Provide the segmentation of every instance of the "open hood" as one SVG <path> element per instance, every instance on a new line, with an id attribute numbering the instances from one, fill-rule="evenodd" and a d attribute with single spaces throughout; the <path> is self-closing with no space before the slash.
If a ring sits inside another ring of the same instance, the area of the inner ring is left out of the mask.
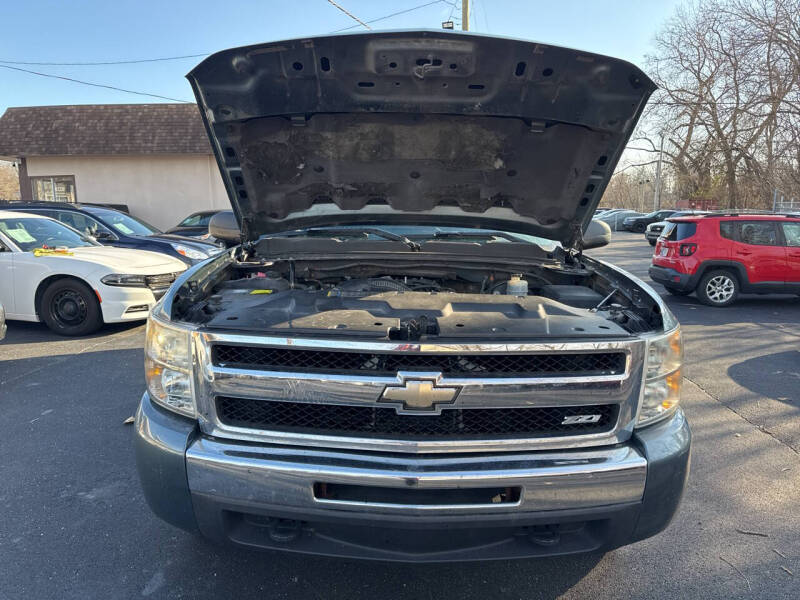
<path id="1" fill-rule="evenodd" d="M 655 84 L 635 66 L 620 60 L 584 52 L 511 39 L 435 31 L 398 31 L 308 38 L 230 49 L 210 56 L 188 73 L 245 242 L 270 233 L 315 226 L 358 224 L 419 224 L 500 229 L 545 237 L 569 247 L 577 246 Z"/>

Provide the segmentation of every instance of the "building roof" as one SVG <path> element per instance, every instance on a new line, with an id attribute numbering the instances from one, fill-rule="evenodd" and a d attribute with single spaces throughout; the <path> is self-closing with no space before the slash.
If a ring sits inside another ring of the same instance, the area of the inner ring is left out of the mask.
<path id="1" fill-rule="evenodd" d="M 153 154 L 211 154 L 211 147 L 196 104 L 109 104 L 105 105 L 76 105 L 21 107 L 8 108 L 0 119 L 0 156 L 13 157 L 66 155 L 130 155 Z"/>

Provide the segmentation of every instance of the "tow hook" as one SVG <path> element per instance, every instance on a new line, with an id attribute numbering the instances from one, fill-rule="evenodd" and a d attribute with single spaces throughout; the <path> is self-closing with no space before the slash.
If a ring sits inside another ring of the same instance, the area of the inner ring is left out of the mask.
<path id="1" fill-rule="evenodd" d="M 301 522 L 297 520 L 273 518 L 271 518 L 267 526 L 267 532 L 269 537 L 273 542 L 280 543 L 289 543 L 294 541 L 299 537 L 301 529 Z"/>
<path id="2" fill-rule="evenodd" d="M 546 547 L 557 545 L 560 541 L 560 534 L 557 530 L 541 528 L 534 528 L 529 534 L 528 538 L 531 543 L 541 546 L 548 546 Z"/>

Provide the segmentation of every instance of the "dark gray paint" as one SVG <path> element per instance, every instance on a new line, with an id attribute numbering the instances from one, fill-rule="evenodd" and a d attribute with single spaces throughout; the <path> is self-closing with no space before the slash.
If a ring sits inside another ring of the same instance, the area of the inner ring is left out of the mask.
<path id="1" fill-rule="evenodd" d="M 319 225 L 406 222 L 494 228 L 531 233 L 573 246 L 588 224 L 625 145 L 655 85 L 640 70 L 627 62 L 586 52 L 512 39 L 437 31 L 400 31 L 306 38 L 235 48 L 212 55 L 188 73 L 245 241 L 272 232 Z"/>

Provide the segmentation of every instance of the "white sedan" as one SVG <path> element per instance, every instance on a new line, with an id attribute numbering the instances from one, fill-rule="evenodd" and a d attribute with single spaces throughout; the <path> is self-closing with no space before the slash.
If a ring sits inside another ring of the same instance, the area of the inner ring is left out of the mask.
<path id="1" fill-rule="evenodd" d="M 186 267 L 182 261 L 162 254 L 144 251 L 103 246 L 66 225 L 44 216 L 0 210 L 0 304 L 4 306 L 7 320 L 42 321 L 53 331 L 62 335 L 85 335 L 98 329 L 102 324 L 145 319 L 155 302 Z"/>

